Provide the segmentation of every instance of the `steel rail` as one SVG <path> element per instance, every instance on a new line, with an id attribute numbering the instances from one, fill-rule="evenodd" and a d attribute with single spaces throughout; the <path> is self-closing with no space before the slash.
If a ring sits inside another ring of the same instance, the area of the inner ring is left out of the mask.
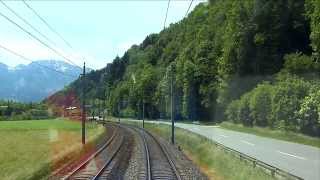
<path id="1" fill-rule="evenodd" d="M 113 130 L 113 133 L 111 137 L 106 143 L 87 159 L 74 169 L 66 176 L 62 178 L 63 180 L 68 179 L 72 176 L 74 175 L 81 169 L 86 165 L 94 158 L 98 155 L 105 149 L 109 146 L 114 139 L 116 134 L 116 130 Z"/>
<path id="2" fill-rule="evenodd" d="M 144 141 L 144 143 L 147 143 L 146 142 L 144 135 L 144 134 L 148 134 L 156 143 L 160 148 L 160 149 L 164 154 L 166 158 L 169 163 L 172 170 L 173 170 L 174 174 L 175 175 L 177 180 L 181 180 L 182 179 L 172 159 L 167 151 L 163 146 L 151 133 L 146 130 L 139 127 L 135 127 L 130 125 L 130 128 L 131 126 L 134 130 L 136 128 L 143 132 L 143 135 L 141 132 L 139 133 L 142 138 Z M 148 180 L 152 179 L 151 178 L 151 173 L 150 156 L 148 162 L 149 166 L 148 173 Z M 149 152 L 148 148 L 147 144 L 145 144 L 145 147 L 146 147 Z M 149 155 L 149 153 L 148 152 L 148 157 Z"/>
<path id="3" fill-rule="evenodd" d="M 116 156 L 120 150 L 122 146 L 124 143 L 124 136 L 122 136 L 120 145 L 118 146 L 116 150 L 112 155 L 111 157 L 103 166 L 98 172 L 92 179 L 92 180 L 96 180 L 101 176 L 104 171 L 110 164 Z"/>
<path id="4" fill-rule="evenodd" d="M 161 149 L 161 151 L 165 154 L 166 158 L 168 161 L 171 167 L 174 172 L 175 176 L 176 176 L 177 180 L 181 180 L 182 179 L 173 161 L 168 152 L 158 140 L 149 132 L 146 130 L 142 130 L 146 133 L 150 136 L 151 136 L 154 141 L 158 144 Z"/>
<path id="5" fill-rule="evenodd" d="M 129 127 L 138 133 L 142 139 L 144 148 L 144 150 L 146 158 L 146 162 L 147 176 L 147 180 L 152 180 L 151 164 L 150 161 L 150 152 L 148 147 L 147 144 L 144 134 L 142 134 L 140 128 L 138 131 L 136 127 L 130 125 Z"/>

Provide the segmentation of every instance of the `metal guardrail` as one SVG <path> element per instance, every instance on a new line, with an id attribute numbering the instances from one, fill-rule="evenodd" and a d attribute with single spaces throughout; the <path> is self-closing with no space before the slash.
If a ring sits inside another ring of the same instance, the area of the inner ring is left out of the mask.
<path id="1" fill-rule="evenodd" d="M 302 178 L 297 176 L 286 171 L 269 164 L 255 158 L 228 147 L 214 140 L 210 139 L 207 137 L 197 134 L 198 135 L 204 138 L 217 146 L 219 146 L 225 150 L 230 152 L 237 156 L 239 156 L 240 160 L 246 160 L 252 163 L 254 168 L 258 166 L 265 169 L 270 171 L 271 174 L 274 178 L 277 175 L 286 179 L 295 180 L 305 180 Z M 186 130 L 185 128 L 184 130 Z M 189 131 L 188 129 L 187 131 Z"/>

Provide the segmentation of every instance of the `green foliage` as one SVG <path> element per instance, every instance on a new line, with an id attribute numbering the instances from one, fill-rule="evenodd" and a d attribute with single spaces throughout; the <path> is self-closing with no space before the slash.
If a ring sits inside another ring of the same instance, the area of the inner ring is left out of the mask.
<path id="1" fill-rule="evenodd" d="M 254 125 L 262 127 L 268 126 L 274 128 L 289 131 L 301 132 L 307 134 L 315 136 L 320 136 L 319 121 L 319 85 L 319 81 L 315 81 L 311 82 L 291 74 L 283 73 L 279 73 L 276 82 L 272 84 L 266 82 L 259 85 L 251 91 L 245 94 L 240 99 L 231 102 L 225 112 L 226 115 L 229 120 L 239 123 L 239 122 L 246 126 L 250 126 Z"/>
<path id="2" fill-rule="evenodd" d="M 267 83 L 263 83 L 265 84 L 260 84 L 252 91 L 249 104 L 251 113 L 250 114 L 251 118 L 254 119 L 254 123 L 255 125 L 264 127 L 270 124 L 270 118 L 272 106 L 272 98 L 273 90 L 271 85 Z"/>
<path id="3" fill-rule="evenodd" d="M 253 126 L 253 120 L 250 114 L 251 113 L 249 104 L 250 102 L 250 94 L 244 94 L 240 100 L 239 105 L 238 114 L 237 118 L 242 121 L 242 123 L 246 126 Z"/>
<path id="4" fill-rule="evenodd" d="M 319 0 L 306 0 L 306 3 L 307 15 L 311 21 L 311 30 L 310 38 L 312 43 L 311 44 L 314 51 L 314 55 L 318 60 L 319 63 L 320 53 L 320 4 Z"/>
<path id="5" fill-rule="evenodd" d="M 297 112 L 299 119 L 300 117 L 299 122 L 301 129 L 302 133 L 310 134 L 316 136 L 320 136 L 320 89 L 318 85 L 317 87 L 313 87 L 310 91 L 310 92 L 303 100 L 300 106 L 300 110 Z"/>
<path id="6" fill-rule="evenodd" d="M 226 109 L 226 112 L 225 112 L 227 119 L 233 121 L 235 123 L 241 123 L 241 122 L 238 117 L 238 112 L 240 108 L 239 109 L 240 104 L 240 100 L 235 100 L 231 102 Z"/>
<path id="7" fill-rule="evenodd" d="M 285 61 L 284 66 L 285 70 L 289 71 L 291 73 L 302 75 L 310 74 L 314 73 L 319 76 L 320 74 L 320 68 L 319 63 L 309 56 L 304 55 L 301 53 L 296 53 L 292 54 L 289 54 L 284 57 Z"/>
<path id="8" fill-rule="evenodd" d="M 0 101 L 0 120 L 22 120 L 41 119 L 45 119 L 52 118 L 52 117 L 48 112 L 48 108 L 45 104 L 41 103 L 22 103 L 10 101 Z"/>
<path id="9" fill-rule="evenodd" d="M 174 87 L 174 119 L 222 121 L 227 118 L 235 122 L 244 124 L 248 126 L 258 126 L 284 129 L 288 131 L 302 131 L 300 120 L 304 115 L 298 113 L 305 98 L 308 94 L 312 84 L 319 79 L 320 66 L 319 57 L 319 0 L 288 0 L 284 1 L 270 0 L 249 0 L 245 1 L 233 0 L 213 0 L 208 3 L 201 3 L 184 19 L 163 30 L 159 33 L 148 35 L 140 45 L 134 45 L 121 57 L 117 57 L 103 69 L 89 73 L 86 80 L 87 98 L 104 100 L 109 113 L 115 116 L 133 116 L 141 118 L 143 105 L 145 105 L 144 118 L 169 118 L 171 111 L 171 79 Z M 69 87 L 81 97 L 82 84 L 78 79 Z M 313 103 L 307 103 L 302 107 L 307 107 Z"/>

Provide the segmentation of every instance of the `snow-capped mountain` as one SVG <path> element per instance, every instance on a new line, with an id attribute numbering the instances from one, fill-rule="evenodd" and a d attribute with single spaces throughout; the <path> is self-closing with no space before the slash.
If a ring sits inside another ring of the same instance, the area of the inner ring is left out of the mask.
<path id="1" fill-rule="evenodd" d="M 36 61 L 27 65 L 19 65 L 15 67 L 8 67 L 7 65 L 0 63 L 0 99 L 7 99 L 25 102 L 36 102 L 41 100 L 57 91 L 63 89 L 67 85 L 79 77 L 81 70 L 80 68 L 67 63 L 62 61 L 50 60 L 43 60 L 39 61 Z M 70 76 L 65 76 L 55 71 L 59 71 L 65 74 L 72 75 Z"/>

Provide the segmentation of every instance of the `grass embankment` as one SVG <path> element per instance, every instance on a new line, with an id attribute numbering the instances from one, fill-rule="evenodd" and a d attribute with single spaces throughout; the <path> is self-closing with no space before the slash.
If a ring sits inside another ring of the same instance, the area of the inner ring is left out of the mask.
<path id="1" fill-rule="evenodd" d="M 56 167 L 82 153 L 83 149 L 81 143 L 81 124 L 78 122 L 60 119 L 55 119 L 53 120 L 39 120 L 17 121 L 0 121 L 0 169 L 1 179 L 7 180 L 8 179 L 39 179 L 51 173 Z M 86 135 L 88 142 L 94 142 L 99 136 L 103 134 L 105 130 L 102 126 L 94 124 L 87 124 L 87 135 Z"/>
<path id="2" fill-rule="evenodd" d="M 224 122 L 220 124 L 220 127 L 225 129 L 230 130 L 247 133 L 252 134 L 259 136 L 271 138 L 281 140 L 297 143 L 308 145 L 320 148 L 320 138 L 312 137 L 297 133 L 292 132 L 288 132 L 277 130 L 273 130 L 269 128 L 251 127 L 244 127 L 243 125 L 231 123 L 229 122 Z"/>
<path id="3" fill-rule="evenodd" d="M 177 144 L 182 148 L 184 152 L 195 164 L 199 166 L 204 173 L 211 179 L 219 180 L 223 179 L 234 180 L 260 180 L 273 179 L 273 177 L 261 169 L 259 168 L 253 168 L 252 164 L 248 164 L 247 162 L 243 161 L 231 154 L 225 152 L 222 148 L 218 147 L 211 141 L 201 136 L 179 128 L 176 128 L 175 134 Z M 170 139 L 171 127 L 167 125 L 154 124 L 146 123 L 145 126 L 147 129 L 169 140 Z M 133 124 L 142 126 L 137 122 L 131 122 L 123 120 L 121 122 Z"/>

